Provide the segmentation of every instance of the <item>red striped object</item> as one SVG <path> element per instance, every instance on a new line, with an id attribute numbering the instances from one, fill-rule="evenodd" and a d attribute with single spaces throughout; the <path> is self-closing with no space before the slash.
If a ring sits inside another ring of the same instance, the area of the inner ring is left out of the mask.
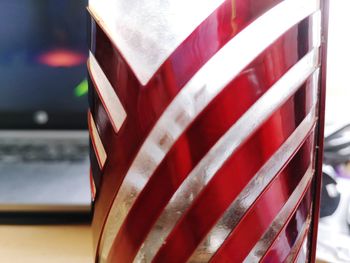
<path id="1" fill-rule="evenodd" d="M 317 221 L 320 172 L 319 167 L 323 125 L 323 105 L 324 63 L 321 59 L 325 53 L 321 40 L 324 2 L 319 0 L 235 0 L 185 0 L 144 1 L 104 0 L 90 0 L 89 7 L 91 30 L 90 56 L 88 61 L 89 77 L 89 126 L 91 137 L 91 166 L 95 205 L 93 224 L 96 262 L 272 262 L 313 261 Z"/>

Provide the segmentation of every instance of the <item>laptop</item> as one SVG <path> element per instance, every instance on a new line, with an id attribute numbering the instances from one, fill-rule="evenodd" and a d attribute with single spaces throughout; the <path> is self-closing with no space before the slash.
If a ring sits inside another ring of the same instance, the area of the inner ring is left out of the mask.
<path id="1" fill-rule="evenodd" d="M 91 209 L 91 197 L 89 177 L 89 161 L 88 156 L 89 142 L 87 128 L 87 97 L 88 85 L 86 75 L 87 44 L 86 7 L 88 1 L 78 0 L 0 0 L 0 151 L 0 213 L 88 213 Z"/>

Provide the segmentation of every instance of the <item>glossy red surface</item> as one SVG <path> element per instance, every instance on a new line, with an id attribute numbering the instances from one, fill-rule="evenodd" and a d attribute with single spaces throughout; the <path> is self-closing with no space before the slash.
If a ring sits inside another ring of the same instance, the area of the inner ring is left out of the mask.
<path id="1" fill-rule="evenodd" d="M 159 251 L 154 262 L 163 262 L 167 258 L 171 258 L 170 262 L 184 262 L 192 253 L 206 233 L 209 231 L 218 218 L 242 189 L 260 165 L 256 165 L 253 158 L 247 159 L 256 148 L 256 141 L 253 140 L 245 145 L 234 155 L 218 173 L 199 197 L 186 215 L 177 226 L 166 241 L 166 243 Z M 242 262 L 257 242 L 281 209 L 305 173 L 311 161 L 311 153 L 313 150 L 313 137 L 311 135 L 304 145 L 283 171 L 279 174 L 268 188 L 247 212 L 239 224 L 233 231 L 212 259 L 212 262 Z M 183 244 L 186 239 L 186 245 Z M 201 218 L 206 220 L 198 220 Z"/>
<path id="2" fill-rule="evenodd" d="M 113 87 L 127 113 L 126 121 L 117 134 L 113 129 L 101 100 L 93 88 L 93 82 L 89 82 L 90 87 L 89 91 L 90 109 L 103 145 L 107 153 L 107 160 L 103 169 L 99 168 L 95 153 L 91 151 L 91 167 L 96 188 L 95 210 L 93 219 L 95 247 L 96 251 L 105 221 L 113 200 L 132 162 L 145 139 L 163 112 L 183 87 L 204 64 L 231 39 L 259 16 L 283 0 L 239 0 L 235 1 L 227 0 L 196 29 L 174 52 L 164 63 L 146 86 L 140 84 L 118 50 L 113 45 L 99 25 L 91 18 L 92 33 L 91 50 Z M 114 240 L 107 262 L 132 262 L 138 250 L 155 222 L 174 193 L 193 169 L 217 141 L 278 79 L 310 50 L 311 20 L 308 18 L 292 28 L 261 54 L 230 83 L 189 126 L 176 142 L 159 166 L 139 196 Z M 240 147 L 216 174 L 214 178 L 195 201 L 173 230 L 153 262 L 183 262 L 188 259 L 201 241 L 235 198 L 258 170 L 276 151 L 311 110 L 315 97 L 308 81 L 286 102 L 249 138 Z M 309 165 L 314 138 L 311 134 L 307 141 L 254 205 L 249 209 L 240 223 L 233 231 L 215 256 L 212 262 L 239 262 L 244 259 L 285 203 Z M 291 239 L 290 247 L 275 241 L 265 258 L 266 262 L 280 262 L 287 255 L 300 228 L 300 223 L 294 216 L 281 234 Z M 309 202 L 303 201 L 299 211 L 308 210 Z M 320 179 L 312 190 L 318 195 Z M 322 138 L 318 137 L 317 145 L 322 147 Z M 316 132 L 322 134 L 321 125 Z M 318 211 L 318 199 L 314 209 Z M 317 152 L 317 158 L 321 157 L 321 152 Z M 314 215 L 314 224 L 318 221 Z"/>
<path id="3" fill-rule="evenodd" d="M 107 160 L 99 191 L 103 191 L 103 195 L 96 195 L 94 220 L 93 218 L 95 242 L 99 239 L 106 216 L 110 208 L 113 199 L 137 151 L 153 126 L 166 107 L 184 85 L 219 49 L 257 17 L 281 1 L 282 0 L 264 0 L 257 3 L 253 0 L 235 1 L 227 0 L 196 29 L 166 61 L 145 87 L 139 83 L 125 61 L 98 25 L 92 19 L 91 23 L 93 32 L 91 50 L 114 88 L 126 111 L 128 116 L 124 125 L 116 136 L 100 106 L 94 105 L 91 110 L 101 137 L 107 152 L 113 151 Z M 98 103 L 98 99 L 95 95 L 90 99 Z"/>
<path id="4" fill-rule="evenodd" d="M 194 167 L 214 144 L 242 114 L 294 64 L 307 52 L 308 36 L 296 26 L 288 32 L 247 67 L 213 102 L 197 119 L 179 139 L 158 168 L 142 192 L 126 220 L 113 245 L 111 258 L 116 257 L 126 263 L 133 259 L 151 227 L 173 194 Z M 251 147 L 246 152 L 239 167 L 246 165 L 244 159 L 250 162 L 249 166 L 258 169 L 263 163 L 283 142 L 303 119 L 309 111 L 312 104 L 312 87 L 308 87 L 307 92 L 304 88 L 294 97 L 269 120 L 258 134 L 250 143 Z M 263 146 L 260 142 L 273 133 L 276 137 L 275 142 L 268 147 Z M 250 151 L 261 151 L 261 156 L 252 156 L 248 158 Z M 298 43 L 304 48 L 299 51 L 290 52 Z M 300 25 L 307 26 L 307 19 Z M 297 112 L 295 106 L 299 105 Z M 273 60 L 272 64 L 269 59 Z"/>
<path id="5" fill-rule="evenodd" d="M 266 263 L 285 262 L 289 256 L 296 242 L 299 237 L 303 238 L 303 234 L 302 230 L 305 226 L 308 230 L 308 224 L 307 219 L 311 212 L 311 204 L 312 202 L 311 189 L 309 189 L 302 201 L 300 205 L 296 210 L 292 216 L 289 221 L 284 227 L 279 235 L 268 251 L 262 259 L 261 262 Z"/>

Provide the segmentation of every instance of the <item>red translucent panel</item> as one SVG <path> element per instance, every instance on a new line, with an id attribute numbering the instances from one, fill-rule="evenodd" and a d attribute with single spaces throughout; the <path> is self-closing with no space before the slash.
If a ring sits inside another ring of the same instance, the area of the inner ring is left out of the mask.
<path id="1" fill-rule="evenodd" d="M 111 250 L 110 259 L 115 258 L 127 262 L 133 259 L 147 234 L 167 203 L 189 173 L 214 144 L 261 95 L 265 92 L 292 66 L 305 54 L 307 50 L 298 51 L 291 48 L 299 43 L 307 47 L 308 36 L 299 30 L 309 23 L 307 19 L 300 24 L 304 26 L 296 26 L 289 31 L 248 66 L 209 106 L 186 131 L 175 144 L 141 193 L 115 240 Z M 276 112 L 254 137 L 249 142 L 243 154 L 239 155 L 242 162 L 240 167 L 249 163 L 247 174 L 251 177 L 294 130 L 310 110 L 313 103 L 313 88 L 307 84 L 280 109 Z M 272 134 L 276 135 L 273 143 L 270 139 Z M 262 144 L 266 140 L 271 142 L 267 145 Z M 242 182 L 247 182 L 245 177 Z M 252 152 L 257 153 L 253 156 Z"/>
<path id="2" fill-rule="evenodd" d="M 232 157 L 216 175 L 192 206 L 190 210 L 172 232 L 166 241 L 164 246 L 159 250 L 154 262 L 162 262 L 171 256 L 173 262 L 184 262 L 192 253 L 197 246 L 234 199 L 243 189 L 251 177 L 262 164 L 257 165 L 253 162 L 259 158 L 251 158 L 256 156 L 260 149 L 255 151 L 257 141 L 252 140 L 245 145 L 235 154 Z M 279 174 L 265 192 L 254 204 L 248 211 L 239 224 L 233 231 L 224 243 L 211 262 L 242 262 L 266 230 L 283 206 L 305 173 L 311 162 L 311 155 L 313 144 L 313 135 L 311 135 L 284 170 Z"/>
<path id="3" fill-rule="evenodd" d="M 290 254 L 297 244 L 295 243 L 299 238 L 304 239 L 304 233 L 303 229 L 308 229 L 309 220 L 308 222 L 307 219 L 311 214 L 311 206 L 312 202 L 311 193 L 311 189 L 309 189 L 302 201 L 300 205 L 296 210 L 287 224 L 283 228 L 281 232 L 266 254 L 260 262 L 266 263 L 285 262 L 291 255 Z M 300 247 L 296 248 L 296 252 L 298 252 Z"/>
<path id="4" fill-rule="evenodd" d="M 132 161 L 145 138 L 161 114 L 184 85 L 219 49 L 257 17 L 281 1 L 277 0 L 250 1 L 244 0 L 233 1 L 227 0 L 197 28 L 167 60 L 161 67 L 146 87 L 141 86 L 119 52 L 114 48 L 110 41 L 98 25 L 91 19 L 93 36 L 91 49 L 104 72 L 114 88 L 126 111 L 128 116 L 125 123 L 117 135 L 113 133 L 112 128 L 105 119 L 96 116 L 98 107 L 90 106 L 103 142 L 107 142 L 106 149 L 110 147 L 113 154 L 107 152 L 108 158 L 103 177 L 101 188 L 103 195 L 97 197 L 95 204 L 96 208 L 94 218 L 95 236 L 100 236 L 105 217 L 109 210 L 112 201 Z M 94 98 L 90 98 L 90 104 L 99 103 Z M 92 97 L 97 96 L 90 93 Z"/>

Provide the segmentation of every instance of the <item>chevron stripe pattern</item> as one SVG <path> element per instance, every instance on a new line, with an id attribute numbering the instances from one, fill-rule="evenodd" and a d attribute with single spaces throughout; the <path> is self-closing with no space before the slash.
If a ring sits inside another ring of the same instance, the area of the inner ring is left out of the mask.
<path id="1" fill-rule="evenodd" d="M 88 61 L 89 79 L 89 123 L 91 146 L 91 183 L 94 187 L 95 208 L 93 221 L 96 262 L 180 262 L 308 262 L 313 227 L 316 153 L 319 119 L 321 20 L 320 0 L 164 0 L 160 1 L 90 0 L 89 8 L 91 31 L 90 56 Z"/>

